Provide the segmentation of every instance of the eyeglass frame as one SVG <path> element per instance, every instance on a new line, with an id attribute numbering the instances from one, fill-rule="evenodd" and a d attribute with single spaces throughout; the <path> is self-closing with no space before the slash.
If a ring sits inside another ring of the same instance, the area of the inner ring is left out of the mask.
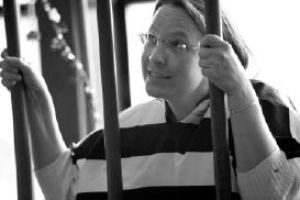
<path id="1" fill-rule="evenodd" d="M 147 47 L 149 47 L 155 48 L 154 47 L 159 45 L 160 42 L 162 46 L 163 47 L 167 50 L 175 54 L 183 53 L 188 51 L 192 51 L 200 48 L 200 44 L 196 45 L 189 45 L 183 42 L 182 42 L 185 46 L 182 50 L 174 45 L 172 47 L 172 42 L 179 42 L 175 40 L 167 40 L 161 39 L 154 34 L 152 33 L 141 33 L 137 35 L 140 37 L 142 43 L 145 47 L 148 45 L 152 45 Z M 148 39 L 149 35 L 154 36 L 155 42 L 151 41 Z"/>

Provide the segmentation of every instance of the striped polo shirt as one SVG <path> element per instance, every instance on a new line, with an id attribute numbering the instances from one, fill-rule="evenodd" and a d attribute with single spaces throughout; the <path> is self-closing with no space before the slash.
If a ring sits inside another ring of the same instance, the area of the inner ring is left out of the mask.
<path id="1" fill-rule="evenodd" d="M 172 112 L 164 100 L 156 99 L 134 107 L 122 112 L 120 116 L 121 156 L 123 187 L 123 200 L 148 200 L 160 199 L 164 200 L 209 199 L 215 199 L 215 188 L 211 130 L 209 110 L 199 124 L 176 122 L 172 120 Z M 102 130 L 97 130 L 90 134 L 72 149 L 72 162 L 78 169 L 78 175 L 72 188 L 77 200 L 99 199 L 107 199 L 107 185 L 104 137 Z M 258 81 L 252 81 L 269 127 L 280 148 L 286 155 L 288 159 L 299 157 L 300 153 L 300 145 L 292 135 L 290 129 L 291 127 L 289 109 L 284 103 L 276 90 Z M 232 176 L 232 200 L 241 199 L 238 190 L 235 168 L 234 149 L 231 133 L 230 122 L 229 127 L 229 140 Z"/>

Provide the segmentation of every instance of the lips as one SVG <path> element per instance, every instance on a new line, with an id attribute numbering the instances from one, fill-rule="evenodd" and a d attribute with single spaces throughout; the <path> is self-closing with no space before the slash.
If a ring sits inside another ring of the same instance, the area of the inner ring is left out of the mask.
<path id="1" fill-rule="evenodd" d="M 170 76 L 160 72 L 149 71 L 147 72 L 148 76 L 150 76 L 151 78 L 160 79 L 166 79 L 170 78 Z"/>

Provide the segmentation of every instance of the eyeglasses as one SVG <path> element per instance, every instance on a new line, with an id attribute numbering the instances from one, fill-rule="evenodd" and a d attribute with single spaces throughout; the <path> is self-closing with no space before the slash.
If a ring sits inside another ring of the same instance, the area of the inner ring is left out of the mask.
<path id="1" fill-rule="evenodd" d="M 147 48 L 151 48 L 151 49 L 158 45 L 160 43 L 165 49 L 174 54 L 178 54 L 183 53 L 190 50 L 195 50 L 201 47 L 199 46 L 201 45 L 193 46 L 189 45 L 185 43 L 182 41 L 176 39 L 164 40 L 160 39 L 156 36 L 154 34 L 148 33 L 146 34 L 139 34 L 141 41 Z"/>

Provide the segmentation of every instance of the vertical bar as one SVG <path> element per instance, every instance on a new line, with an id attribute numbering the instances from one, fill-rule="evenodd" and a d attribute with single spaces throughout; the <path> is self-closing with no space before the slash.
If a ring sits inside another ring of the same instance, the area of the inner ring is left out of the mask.
<path id="1" fill-rule="evenodd" d="M 229 153 L 227 139 L 227 128 L 225 110 L 224 97 L 224 93 L 218 88 L 214 84 L 210 83 L 211 112 L 212 118 L 211 126 L 212 130 L 212 138 L 214 154 L 214 170 L 215 174 L 216 194 L 217 200 L 227 200 L 231 199 L 231 185 L 230 164 Z M 222 37 L 222 32 L 219 0 L 205 0 L 206 14 L 206 21 L 207 33 L 211 34 L 215 34 Z"/>
<path id="2" fill-rule="evenodd" d="M 88 1 L 83 0 L 79 0 L 77 6 L 78 6 L 77 10 L 79 15 L 79 20 L 80 27 L 84 27 L 83 28 L 82 34 L 78 35 L 80 36 L 80 40 L 81 42 L 80 47 L 84 49 L 81 50 L 81 58 L 89 79 L 90 75 L 90 63 L 88 57 L 88 51 L 87 30 L 87 22 L 86 24 L 87 19 Z M 92 92 L 85 92 L 86 100 L 86 105 L 88 132 L 89 132 L 95 129 L 95 123 L 93 107 L 93 97 L 91 93 Z M 90 80 L 91 79 L 87 80 L 90 81 Z"/>
<path id="3" fill-rule="evenodd" d="M 25 97 L 24 94 L 23 85 L 21 82 L 11 89 L 11 97 L 13 118 L 14 138 L 14 143 L 16 164 L 16 168 L 18 199 L 21 200 L 30 200 L 33 198 L 32 191 L 32 180 L 29 141 L 28 128 L 26 125 Z M 8 55 L 13 56 L 20 57 L 20 51 L 18 23 L 18 12 L 17 5 L 15 0 L 3 0 L 4 15 L 6 35 L 7 41 L 7 47 Z"/>
<path id="4" fill-rule="evenodd" d="M 86 19 L 85 9 L 88 9 L 86 4 L 89 2 L 81 0 L 72 1 L 74 0 L 68 0 L 68 3 L 70 11 L 70 18 L 71 28 L 70 32 L 75 55 L 79 59 L 83 66 L 83 71 L 76 69 L 76 90 L 78 113 L 81 113 L 77 116 L 79 124 L 79 134 L 80 138 L 84 137 L 90 131 L 94 130 L 94 123 L 92 107 L 92 97 L 90 93 L 86 91 L 86 85 L 89 78 L 89 68 L 88 51 L 86 35 L 86 27 L 85 23 Z M 88 77 L 83 77 L 84 73 Z"/>
<path id="5" fill-rule="evenodd" d="M 119 110 L 123 110 L 127 108 L 131 105 L 130 92 L 129 76 L 128 63 L 127 38 L 126 30 L 125 13 L 125 6 L 123 1 L 119 0 L 115 0 L 112 5 L 113 9 L 112 11 L 114 18 L 113 22 L 114 26 L 115 51 L 116 55 L 115 60 L 116 61 L 117 87 L 119 103 Z"/>
<path id="6" fill-rule="evenodd" d="M 100 57 L 101 73 L 102 85 L 103 99 L 104 121 L 104 128 L 105 150 L 107 162 L 108 193 L 108 200 L 122 200 L 122 174 L 121 170 L 120 147 L 120 136 L 118 116 L 116 96 L 116 89 L 114 75 L 114 63 L 113 44 L 111 14 L 111 0 L 101 0 L 97 2 L 97 13 L 98 21 L 99 37 Z"/>

